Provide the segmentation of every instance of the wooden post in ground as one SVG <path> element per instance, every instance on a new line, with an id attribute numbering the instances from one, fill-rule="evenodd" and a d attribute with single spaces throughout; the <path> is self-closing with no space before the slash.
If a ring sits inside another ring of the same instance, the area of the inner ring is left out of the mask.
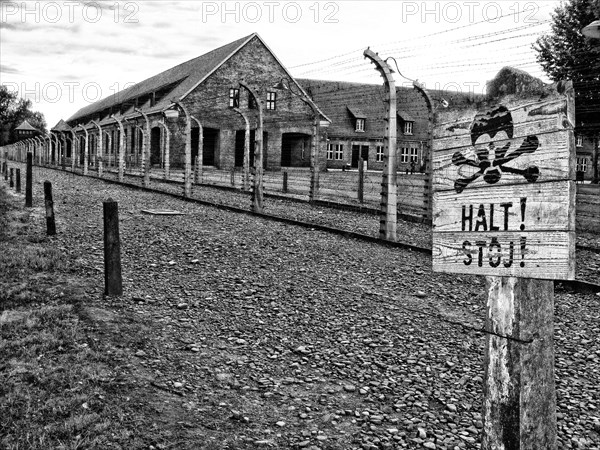
<path id="1" fill-rule="evenodd" d="M 574 91 L 571 83 L 559 83 L 540 95 L 514 97 L 508 92 L 472 115 L 469 134 L 464 132 L 465 117 L 453 111 L 438 111 L 433 150 L 433 271 L 486 276 L 487 300 L 483 414 L 482 450 L 556 450 L 556 398 L 554 380 L 553 315 L 553 280 L 575 279 L 575 203 L 574 166 L 575 144 L 573 131 L 575 123 Z M 474 161 L 471 157 L 473 149 L 484 141 L 496 159 Z M 467 177 L 463 168 L 474 165 L 482 169 Z M 515 149 L 507 156 L 511 164 L 496 157 L 505 155 L 509 147 Z"/>
<path id="2" fill-rule="evenodd" d="M 364 165 L 362 157 L 360 159 L 359 157 L 358 168 L 358 199 L 360 203 L 364 203 Z"/>
<path id="3" fill-rule="evenodd" d="M 14 170 L 15 169 L 11 168 L 8 170 L 10 171 L 9 180 L 9 187 L 12 188 L 14 187 Z"/>
<path id="4" fill-rule="evenodd" d="M 50 236 L 56 235 L 56 231 L 54 210 L 53 205 L 52 186 L 50 181 L 44 181 L 44 191 L 45 201 L 46 215 L 47 235 Z"/>
<path id="5" fill-rule="evenodd" d="M 518 449 L 522 450 L 547 449 L 556 449 L 556 398 L 554 378 L 553 314 L 554 310 L 554 292 L 553 281 L 522 278 L 493 276 L 485 278 L 488 297 L 486 329 L 493 334 L 487 334 L 484 366 L 483 449 Z"/>
<path id="6" fill-rule="evenodd" d="M 20 168 L 17 168 L 16 171 L 16 180 L 15 191 L 18 193 L 22 192 L 21 191 L 21 173 Z"/>
<path id="7" fill-rule="evenodd" d="M 286 169 L 283 173 L 283 193 L 287 193 L 288 191 L 288 172 Z"/>
<path id="8" fill-rule="evenodd" d="M 26 177 L 25 202 L 25 207 L 32 207 L 32 182 L 33 174 L 32 176 L 33 155 L 30 153 L 27 154 Z"/>
<path id="9" fill-rule="evenodd" d="M 123 291 L 122 284 L 121 266 L 120 245 L 118 209 L 118 203 L 110 198 L 103 202 L 104 238 L 104 257 L 105 279 L 105 295 L 114 296 L 122 295 Z"/>

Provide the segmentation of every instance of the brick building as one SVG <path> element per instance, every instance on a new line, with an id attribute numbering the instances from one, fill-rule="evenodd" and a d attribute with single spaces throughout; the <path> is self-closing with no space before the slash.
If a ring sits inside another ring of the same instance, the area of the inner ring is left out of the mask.
<path id="1" fill-rule="evenodd" d="M 578 133 L 576 128 L 576 160 L 577 164 L 576 168 L 578 180 L 592 180 L 594 175 L 593 165 L 594 157 L 594 153 L 598 149 L 600 137 L 600 133 L 597 133 L 596 137 L 586 135 L 583 131 L 579 132 Z"/>
<path id="2" fill-rule="evenodd" d="M 327 122 L 327 118 L 305 94 L 278 59 L 259 36 L 254 33 L 163 72 L 102 100 L 81 109 L 68 119 L 67 123 L 80 138 L 87 136 L 90 161 L 92 165 L 101 152 L 103 161 L 110 163 L 118 151 L 121 129 L 124 133 L 125 161 L 129 164 L 141 163 L 142 145 L 149 145 L 152 166 L 178 168 L 184 167 L 187 115 L 191 116 L 191 155 L 194 162 L 201 142 L 203 165 L 224 169 L 242 166 L 246 124 L 245 119 L 233 108 L 238 108 L 247 118 L 253 131 L 257 125 L 257 109 L 249 93 L 239 85 L 242 80 L 257 92 L 263 104 L 264 124 L 263 162 L 266 169 L 278 170 L 283 166 L 309 165 L 307 151 L 313 131 L 313 106 L 322 122 Z M 282 79 L 296 88 L 292 92 L 274 88 Z M 84 150 L 86 139 L 79 139 L 80 156 Z M 175 106 L 174 101 L 179 101 L 183 108 Z M 253 148 L 254 138 L 252 130 L 251 143 Z M 201 137 L 198 121 L 202 127 Z"/>
<path id="3" fill-rule="evenodd" d="M 367 162 L 367 169 L 382 170 L 384 153 L 383 142 L 386 123 L 385 90 L 382 85 L 377 85 L 332 81 L 298 79 L 297 81 L 333 122 L 327 130 L 328 145 L 325 157 L 327 168 L 357 167 L 360 156 Z M 428 152 L 429 122 L 429 112 L 427 101 L 420 91 L 413 88 L 397 87 L 397 134 L 398 168 L 401 172 L 414 170 L 419 171 L 425 164 Z"/>
<path id="4" fill-rule="evenodd" d="M 598 155 L 600 151 L 600 114 L 598 111 L 598 103 L 594 104 L 580 105 L 576 104 L 576 125 L 575 132 L 576 148 L 577 176 L 579 181 L 586 181 L 599 182 L 600 176 L 598 167 L 594 168 L 594 164 L 598 165 Z M 576 90 L 578 85 L 575 85 Z"/>

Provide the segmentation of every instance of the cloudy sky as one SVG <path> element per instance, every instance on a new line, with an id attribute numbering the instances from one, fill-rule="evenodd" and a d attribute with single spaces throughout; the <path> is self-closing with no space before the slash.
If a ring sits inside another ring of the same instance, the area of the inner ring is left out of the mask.
<path id="1" fill-rule="evenodd" d="M 156 0 L 134 1 L 0 1 L 0 82 L 32 100 L 36 109 L 44 113 L 49 126 L 69 117 L 80 108 L 134 83 L 256 31 L 295 77 L 381 83 L 379 75 L 363 57 L 362 52 L 369 47 L 384 57 L 394 57 L 401 75 L 396 73 L 397 84 L 408 82 L 402 76 L 425 83 L 426 87 L 483 92 L 486 80 L 490 79 L 505 65 L 516 66 L 546 80 L 530 46 L 540 34 L 548 31 L 550 14 L 560 1 L 518 1 L 514 0 L 480 1 L 248 1 L 166 1 Z M 388 61 L 397 72 L 393 60 Z"/>

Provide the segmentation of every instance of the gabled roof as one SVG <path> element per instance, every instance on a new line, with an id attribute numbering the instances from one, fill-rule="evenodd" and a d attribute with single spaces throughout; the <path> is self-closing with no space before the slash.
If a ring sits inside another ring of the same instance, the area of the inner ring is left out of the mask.
<path id="1" fill-rule="evenodd" d="M 34 131 L 38 131 L 39 133 L 39 130 L 34 127 L 26 120 L 25 120 L 14 130 L 21 130 Z"/>
<path id="2" fill-rule="evenodd" d="M 386 113 L 386 106 L 385 101 L 386 95 L 383 85 L 307 79 L 296 79 L 308 94 L 323 110 L 332 121 L 328 131 L 329 136 L 354 136 L 358 139 L 383 139 L 386 125 L 385 119 Z M 416 114 L 410 114 L 411 106 L 423 98 L 414 88 L 396 87 L 398 113 L 406 115 L 405 120 L 413 121 L 418 118 Z M 357 133 L 354 119 L 366 119 L 364 132 Z"/>
<path id="3" fill-rule="evenodd" d="M 397 113 L 398 117 L 400 117 L 403 121 L 408 122 L 414 122 L 414 120 L 410 114 L 403 110 L 398 110 Z"/>
<path id="4" fill-rule="evenodd" d="M 67 131 L 71 131 L 71 127 L 62 119 L 50 130 L 52 131 L 56 131 L 60 132 Z"/>
<path id="5" fill-rule="evenodd" d="M 117 106 L 126 101 L 150 94 L 164 87 L 173 85 L 170 93 L 164 98 L 151 108 L 145 108 L 144 112 L 149 113 L 162 110 L 172 103 L 170 99 L 183 97 L 225 62 L 254 37 L 259 35 L 253 34 L 237 40 L 169 69 L 108 97 L 83 108 L 69 118 L 68 122 L 75 121 L 89 115 L 97 113 L 113 106 Z"/>
<path id="6" fill-rule="evenodd" d="M 348 110 L 355 119 L 365 119 L 368 117 L 367 114 L 358 109 L 354 107 L 347 106 L 347 108 Z"/>
<path id="7" fill-rule="evenodd" d="M 168 93 L 158 100 L 154 106 L 147 105 L 139 105 L 139 109 L 148 114 L 164 111 L 170 107 L 174 98 L 182 100 L 253 39 L 257 38 L 271 54 L 288 77 L 305 96 L 308 101 L 313 102 L 310 97 L 297 82 L 273 52 L 256 32 L 181 64 L 93 104 L 81 109 L 67 120 L 72 123 L 91 115 L 98 113 L 107 109 L 163 89 Z M 134 111 L 132 106 L 121 114 L 115 113 L 118 118 L 139 116 L 140 114 Z M 101 126 L 114 122 L 113 118 L 106 118 L 99 122 Z M 326 121 L 332 122 L 316 104 L 314 106 Z"/>

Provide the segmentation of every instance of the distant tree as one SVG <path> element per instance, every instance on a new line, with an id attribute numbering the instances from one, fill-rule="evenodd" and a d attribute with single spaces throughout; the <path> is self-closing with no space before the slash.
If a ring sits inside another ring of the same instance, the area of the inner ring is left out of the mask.
<path id="1" fill-rule="evenodd" d="M 34 127 L 38 129 L 44 134 L 46 131 L 46 122 L 43 114 L 32 110 L 32 100 L 19 98 L 16 92 L 8 90 L 6 86 L 0 84 L 0 123 L 3 131 L 7 131 L 10 137 L 8 141 L 1 144 L 13 143 L 15 139 L 15 128 L 19 126 L 25 119 Z"/>
<path id="2" fill-rule="evenodd" d="M 597 140 L 600 135 L 600 40 L 586 38 L 581 32 L 582 28 L 594 21 L 600 19 L 600 0 L 570 0 L 557 7 L 552 15 L 551 33 L 540 37 L 533 46 L 537 54 L 537 60 L 543 68 L 547 75 L 554 81 L 569 80 L 573 81 L 576 94 L 577 131 Z M 598 146 L 596 142 L 593 161 L 594 182 L 599 182 L 598 169 Z"/>
<path id="3" fill-rule="evenodd" d="M 581 33 L 581 29 L 600 17 L 600 0 L 570 0 L 557 7 L 552 15 L 551 33 L 538 38 L 534 46 L 537 55 L 537 59 L 549 77 L 556 81 L 564 80 L 583 81 L 588 81 L 592 79 L 600 80 L 600 75 L 598 74 L 600 50 L 600 42 L 595 39 L 588 39 Z"/>

